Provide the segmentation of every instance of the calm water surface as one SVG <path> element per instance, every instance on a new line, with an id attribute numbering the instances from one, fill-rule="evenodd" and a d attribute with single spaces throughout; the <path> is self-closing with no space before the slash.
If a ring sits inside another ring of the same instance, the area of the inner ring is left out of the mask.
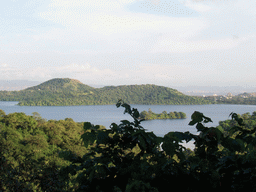
<path id="1" fill-rule="evenodd" d="M 165 120 L 156 120 L 146 121 L 142 122 L 142 126 L 149 131 L 153 131 L 156 135 L 161 136 L 171 131 L 189 131 L 194 134 L 196 134 L 196 128 L 193 126 L 189 126 L 188 124 L 191 119 L 191 116 L 194 111 L 202 112 L 205 116 L 210 117 L 214 123 L 208 123 L 207 126 L 217 126 L 219 121 L 222 121 L 230 118 L 229 115 L 232 111 L 236 113 L 241 114 L 248 112 L 251 114 L 252 112 L 256 111 L 256 105 L 227 105 L 221 104 L 223 105 L 131 105 L 132 108 L 137 108 L 139 112 L 145 110 L 147 111 L 150 107 L 153 112 L 157 113 L 161 113 L 163 111 L 167 111 L 168 113 L 172 111 L 183 112 L 187 114 L 187 119 Z M 83 106 L 21 106 L 15 105 L 19 102 L 6 102 L 0 101 L 0 109 L 4 110 L 6 114 L 17 112 L 23 112 L 28 115 L 32 115 L 33 112 L 37 112 L 44 118 L 48 120 L 53 119 L 58 120 L 67 118 L 71 118 L 77 122 L 83 122 L 87 121 L 95 124 L 104 125 L 107 129 L 113 122 L 119 124 L 121 120 L 127 119 L 128 121 L 133 119 L 127 114 L 123 114 L 124 108 L 122 107 L 118 108 L 114 105 L 105 105 Z M 190 142 L 187 147 L 193 148 Z"/>

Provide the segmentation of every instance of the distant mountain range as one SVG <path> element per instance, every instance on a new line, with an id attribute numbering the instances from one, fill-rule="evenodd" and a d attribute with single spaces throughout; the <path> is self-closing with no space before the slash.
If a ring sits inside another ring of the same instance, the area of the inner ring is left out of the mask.
<path id="1" fill-rule="evenodd" d="M 39 106 L 43 105 L 50 106 L 81 105 L 105 105 L 116 104 L 119 99 L 121 99 L 130 104 L 172 104 L 176 105 L 183 104 L 208 104 L 211 102 L 201 97 L 195 97 L 186 95 L 174 89 L 162 86 L 152 85 L 154 84 L 138 85 L 107 86 L 100 88 L 94 88 L 90 86 L 84 84 L 79 81 L 74 79 L 64 78 L 55 78 L 35 86 L 31 87 L 18 91 L 0 91 L 0 101 L 19 101 L 19 105 Z"/>
<path id="2" fill-rule="evenodd" d="M 237 95 L 245 92 L 249 93 L 252 92 L 256 92 L 256 86 L 254 87 L 231 86 L 181 86 L 165 86 L 167 87 L 171 87 L 171 88 L 179 90 L 181 92 L 186 95 L 193 96 L 203 96 L 203 95 L 207 96 L 211 96 L 215 94 L 220 95 L 225 95 L 229 93 L 232 93 L 232 95 Z M 4 90 L 11 91 L 16 91 L 26 89 L 26 88 L 38 85 L 44 82 L 25 80 L 0 80 L 0 91 Z M 87 84 L 90 86 L 96 88 L 101 88 L 107 85 Z"/>

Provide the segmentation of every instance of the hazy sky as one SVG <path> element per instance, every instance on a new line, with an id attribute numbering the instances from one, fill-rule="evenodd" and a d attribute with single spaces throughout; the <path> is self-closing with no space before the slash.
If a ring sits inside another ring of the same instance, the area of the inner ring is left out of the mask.
<path id="1" fill-rule="evenodd" d="M 0 11 L 0 80 L 27 80 L 44 81 L 54 78 L 66 77 L 77 79 L 86 84 L 114 85 L 129 84 L 154 84 L 168 86 L 188 86 L 192 85 L 227 86 L 242 86 L 251 87 L 256 85 L 256 0 L 250 0 L 6 0 L 1 2 Z"/>

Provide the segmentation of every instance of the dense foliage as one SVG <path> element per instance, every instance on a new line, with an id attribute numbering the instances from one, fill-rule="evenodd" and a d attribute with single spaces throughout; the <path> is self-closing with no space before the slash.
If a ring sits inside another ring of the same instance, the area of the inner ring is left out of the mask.
<path id="1" fill-rule="evenodd" d="M 218 127 L 205 127 L 206 123 L 211 122 L 211 119 L 196 111 L 192 114 L 189 125 L 194 126 L 200 134 L 196 135 L 189 132 L 169 132 L 163 137 L 158 137 L 152 132 L 147 132 L 140 124 L 143 119 L 139 119 L 140 114 L 137 109 L 131 108 L 129 104 L 120 101 L 115 105 L 125 107 L 125 113 L 132 115 L 133 121 L 123 120 L 119 125 L 112 123 L 109 129 L 86 122 L 82 124 L 76 123 L 70 118 L 58 121 L 52 120 L 47 121 L 43 119 L 35 112 L 32 117 L 21 113 L 6 114 L 0 110 L 0 169 L 0 190 L 5 191 L 92 191 L 153 192 L 161 192 L 171 188 L 176 190 L 196 192 L 214 189 L 224 191 L 255 191 L 256 187 L 255 181 L 256 177 L 256 129 L 255 125 L 256 113 L 239 115 L 231 112 L 231 120 L 221 122 Z M 194 152 L 184 147 L 181 142 L 193 140 L 195 145 Z"/>
<path id="2" fill-rule="evenodd" d="M 121 98 L 131 104 L 173 104 L 177 105 L 182 104 L 208 104 L 211 102 L 202 98 L 189 96 L 183 94 L 174 89 L 169 88 L 161 86 L 152 85 L 148 84 L 147 85 L 109 86 L 101 88 L 94 88 L 83 84 L 76 80 L 65 78 L 63 79 L 53 79 L 39 85 L 19 91 L 0 91 L 0 100 L 5 101 L 19 101 L 19 105 L 39 106 L 44 105 L 50 106 L 71 105 L 107 105 L 114 104 Z"/>
<path id="3" fill-rule="evenodd" d="M 61 166 L 66 166 L 71 163 L 61 158 L 61 152 L 66 151 L 70 151 L 78 156 L 82 156 L 87 152 L 80 135 L 83 133 L 83 124 L 74 122 L 72 119 L 68 118 L 59 121 L 53 120 L 45 121 L 47 120 L 41 118 L 39 114 L 35 112 L 32 116 L 28 116 L 23 113 L 11 113 L 7 115 L 1 109 L 0 112 L 0 182 L 0 191 L 64 191 L 64 181 L 57 176 Z"/>
<path id="4" fill-rule="evenodd" d="M 147 110 L 149 111 L 142 111 L 139 116 L 140 119 L 150 120 L 157 119 L 184 119 L 186 118 L 186 114 L 183 112 L 175 112 L 177 111 L 167 113 L 166 111 L 161 112 L 163 113 L 158 114 L 151 111 L 151 109 Z"/>
<path id="5" fill-rule="evenodd" d="M 253 114 L 248 113 L 242 114 L 243 115 L 238 114 L 238 118 L 242 118 L 243 119 L 244 127 L 246 127 L 246 128 L 251 130 L 256 127 L 256 112 L 251 113 Z M 239 125 L 238 122 L 233 119 L 229 119 L 231 120 L 220 121 L 219 124 L 219 126 L 217 127 L 219 127 L 225 131 L 225 132 L 229 132 L 234 126 L 238 126 Z"/>

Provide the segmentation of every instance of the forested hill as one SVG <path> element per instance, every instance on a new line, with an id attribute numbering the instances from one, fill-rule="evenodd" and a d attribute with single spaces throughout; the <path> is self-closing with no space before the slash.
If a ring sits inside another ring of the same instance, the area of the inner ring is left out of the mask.
<path id="1" fill-rule="evenodd" d="M 128 103 L 133 104 L 204 104 L 208 104 L 211 102 L 199 97 L 187 96 L 176 90 L 171 88 L 149 84 L 143 85 L 134 85 L 112 86 L 108 86 L 101 88 L 94 88 L 84 84 L 77 80 L 66 78 L 57 78 L 45 82 L 37 86 L 32 87 L 19 91 L 0 91 L 0 101 L 19 101 L 19 105 L 23 105 L 38 106 L 42 105 L 53 106 L 76 105 L 102 105 L 115 104 L 120 99 L 121 99 Z"/>

